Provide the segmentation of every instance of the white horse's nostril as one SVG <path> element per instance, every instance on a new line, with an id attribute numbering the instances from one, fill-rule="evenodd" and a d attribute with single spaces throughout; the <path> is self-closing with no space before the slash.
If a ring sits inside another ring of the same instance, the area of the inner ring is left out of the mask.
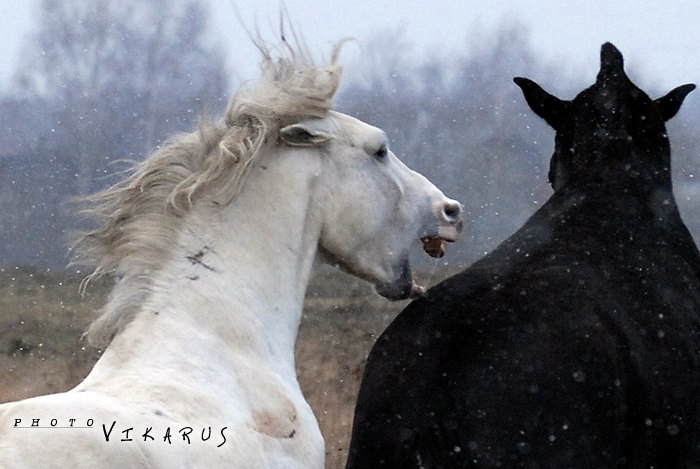
<path id="1" fill-rule="evenodd" d="M 455 222 L 459 221 L 461 217 L 462 207 L 460 203 L 455 201 L 451 201 L 444 204 L 442 208 L 442 215 L 445 221 L 451 222 Z"/>

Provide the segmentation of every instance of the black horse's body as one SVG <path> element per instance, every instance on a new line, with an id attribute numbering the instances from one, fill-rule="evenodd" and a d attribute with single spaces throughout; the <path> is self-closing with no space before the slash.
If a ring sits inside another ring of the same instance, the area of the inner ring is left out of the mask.
<path id="1" fill-rule="evenodd" d="M 558 100 L 527 79 L 516 79 L 532 109 L 558 131 L 550 175 L 556 193 L 517 233 L 480 261 L 430 290 L 427 296 L 409 305 L 379 338 L 368 359 L 356 410 L 348 468 L 568 467 L 589 468 L 622 467 L 700 467 L 700 254 L 682 221 L 671 190 L 670 150 L 663 123 L 675 114 L 692 85 L 681 86 L 659 100 L 651 100 L 628 79 L 623 70 L 621 54 L 609 43 L 601 51 L 601 69 L 596 83 L 571 101 Z"/>

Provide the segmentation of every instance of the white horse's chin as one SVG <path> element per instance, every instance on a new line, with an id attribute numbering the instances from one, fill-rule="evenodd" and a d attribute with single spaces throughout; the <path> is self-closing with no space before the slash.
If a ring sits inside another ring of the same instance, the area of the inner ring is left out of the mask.
<path id="1" fill-rule="evenodd" d="M 423 288 L 416 284 L 413 280 L 409 260 L 404 260 L 400 265 L 399 270 L 399 275 L 394 281 L 385 283 L 375 282 L 374 287 L 378 294 L 387 299 L 394 301 L 402 300 L 419 296 L 424 292 Z"/>

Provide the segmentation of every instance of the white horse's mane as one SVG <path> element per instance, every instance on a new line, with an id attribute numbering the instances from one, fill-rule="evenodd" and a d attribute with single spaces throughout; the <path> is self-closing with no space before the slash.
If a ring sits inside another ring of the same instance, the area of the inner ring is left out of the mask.
<path id="1" fill-rule="evenodd" d="M 150 292 L 152 274 L 160 269 L 177 233 L 183 215 L 203 193 L 211 194 L 216 204 L 225 205 L 232 202 L 241 188 L 250 167 L 277 140 L 279 129 L 309 118 L 324 118 L 333 106 L 333 98 L 338 87 L 342 69 L 336 62 L 342 41 L 333 48 L 330 65 L 315 66 L 305 48 L 292 46 L 283 38 L 280 56 L 276 58 L 260 39 L 254 41 L 263 56 L 260 79 L 243 86 L 231 99 L 223 118 L 215 122 L 201 122 L 198 131 L 174 136 L 144 161 L 134 167 L 131 175 L 108 189 L 82 199 L 85 208 L 82 213 L 96 220 L 98 227 L 81 235 L 74 247 L 74 262 L 95 267 L 94 271 L 83 281 L 83 289 L 91 279 L 110 274 L 119 279 L 107 303 L 86 333 L 89 342 L 97 346 L 106 346 L 114 335 L 128 323 Z"/>

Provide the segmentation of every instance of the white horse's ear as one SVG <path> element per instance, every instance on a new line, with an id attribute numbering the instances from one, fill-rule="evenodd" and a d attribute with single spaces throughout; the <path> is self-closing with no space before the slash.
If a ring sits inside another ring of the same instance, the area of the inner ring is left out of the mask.
<path id="1" fill-rule="evenodd" d="M 280 137 L 287 145 L 294 146 L 309 147 L 323 144 L 331 139 L 332 135 L 329 134 L 313 127 L 305 123 L 297 123 L 285 127 L 280 130 Z"/>

